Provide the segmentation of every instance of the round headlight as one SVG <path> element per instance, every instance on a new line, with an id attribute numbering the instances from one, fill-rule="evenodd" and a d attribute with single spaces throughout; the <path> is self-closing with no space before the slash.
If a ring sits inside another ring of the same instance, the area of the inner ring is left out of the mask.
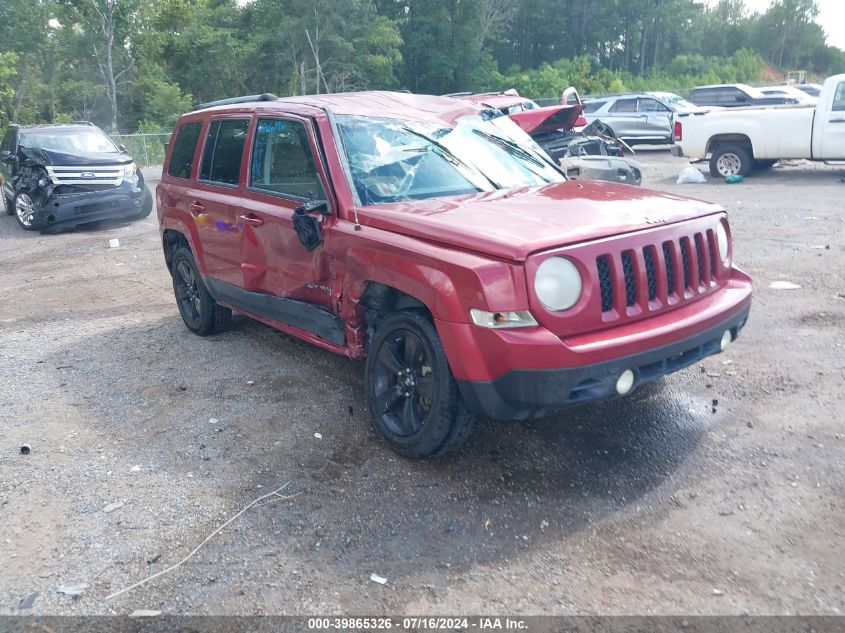
<path id="1" fill-rule="evenodd" d="M 534 283 L 537 296 L 547 309 L 557 311 L 565 310 L 573 306 L 578 300 L 582 291 L 582 281 L 579 271 L 573 263 L 566 259 L 559 257 L 550 257 L 541 263 L 537 270 Z"/>
<path id="2" fill-rule="evenodd" d="M 726 228 L 724 222 L 720 221 L 716 229 L 717 246 L 718 246 L 719 255 L 723 264 L 727 267 L 729 263 L 729 241 Z"/>

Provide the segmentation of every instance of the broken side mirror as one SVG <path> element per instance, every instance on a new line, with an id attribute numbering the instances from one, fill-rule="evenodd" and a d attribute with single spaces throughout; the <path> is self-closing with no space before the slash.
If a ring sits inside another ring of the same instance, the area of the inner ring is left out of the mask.
<path id="1" fill-rule="evenodd" d="M 318 212 L 325 216 L 331 215 L 330 214 L 327 201 L 323 200 L 313 199 L 294 209 L 294 213 L 301 216 L 311 214 L 309 213 Z"/>
<path id="2" fill-rule="evenodd" d="M 321 227 L 322 219 L 309 214 L 317 212 L 325 216 L 330 214 L 327 201 L 323 200 L 311 200 L 294 209 L 293 224 L 298 238 L 307 251 L 312 251 L 318 247 L 323 241 L 323 236 Z"/>

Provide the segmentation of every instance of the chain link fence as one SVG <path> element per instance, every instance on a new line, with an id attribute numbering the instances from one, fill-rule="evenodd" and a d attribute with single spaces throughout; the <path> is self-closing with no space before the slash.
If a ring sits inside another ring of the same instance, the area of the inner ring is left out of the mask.
<path id="1" fill-rule="evenodd" d="M 171 131 L 167 130 L 147 133 L 117 133 L 109 135 L 118 146 L 123 145 L 139 166 L 144 167 L 162 165 L 164 160 L 166 146 L 171 136 Z"/>

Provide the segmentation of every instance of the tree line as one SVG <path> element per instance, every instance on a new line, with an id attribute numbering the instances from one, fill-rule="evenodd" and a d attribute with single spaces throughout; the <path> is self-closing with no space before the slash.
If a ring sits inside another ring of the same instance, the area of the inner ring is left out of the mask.
<path id="1" fill-rule="evenodd" d="M 553 96 L 571 84 L 586 92 L 667 88 L 681 90 L 702 83 L 760 80 L 766 63 L 781 69 L 805 69 L 819 76 L 845 70 L 845 51 L 827 45 L 814 0 L 774 0 L 765 13 L 746 13 L 742 0 L 721 0 L 711 7 L 695 0 L 0 0 L 0 123 L 91 120 L 110 130 L 150 130 L 171 127 L 180 114 L 199 102 L 236 95 L 269 92 L 286 95 L 369 89 L 400 89 L 433 94 L 470 90 L 493 90 L 513 87 L 530 96 Z"/>

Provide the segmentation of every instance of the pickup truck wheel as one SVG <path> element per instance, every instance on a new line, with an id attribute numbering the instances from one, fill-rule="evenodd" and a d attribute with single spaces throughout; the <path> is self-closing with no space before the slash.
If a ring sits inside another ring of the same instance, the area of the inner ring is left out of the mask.
<path id="1" fill-rule="evenodd" d="M 464 408 L 444 350 L 434 327 L 429 319 L 417 312 L 403 311 L 388 317 L 378 327 L 369 349 L 366 364 L 365 378 L 368 404 L 374 426 L 394 451 L 403 456 L 413 458 L 428 458 L 438 456 L 459 448 L 470 435 L 474 422 L 474 416 Z"/>
<path id="2" fill-rule="evenodd" d="M 27 192 L 21 191 L 15 195 L 13 203 L 14 213 L 19 225 L 26 230 L 35 230 L 39 228 L 37 224 L 36 215 L 38 208 L 37 198 Z"/>
<path id="3" fill-rule="evenodd" d="M 753 160 L 749 151 L 744 147 L 737 145 L 723 145 L 716 148 L 711 157 L 709 165 L 712 176 L 722 178 L 733 175 L 738 175 L 747 176 L 750 172 L 753 166 Z"/>
<path id="4" fill-rule="evenodd" d="M 205 336 L 224 331 L 229 327 L 231 319 L 231 310 L 218 305 L 208 292 L 200 274 L 192 253 L 188 248 L 180 247 L 174 253 L 171 266 L 174 291 L 179 311 L 187 327 L 193 332 L 201 336 Z"/>

